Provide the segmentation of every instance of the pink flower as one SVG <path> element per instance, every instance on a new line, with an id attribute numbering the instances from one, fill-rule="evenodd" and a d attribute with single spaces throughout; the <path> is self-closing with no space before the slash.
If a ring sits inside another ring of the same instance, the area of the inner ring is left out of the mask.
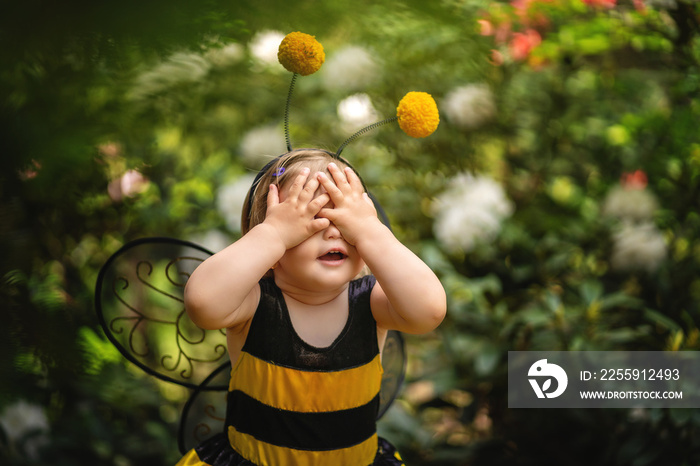
<path id="1" fill-rule="evenodd" d="M 490 36 L 494 34 L 494 27 L 490 20 L 481 19 L 476 22 L 480 25 L 480 35 L 485 36 Z"/>
<path id="2" fill-rule="evenodd" d="M 549 3 L 553 0 L 512 0 L 511 5 L 517 10 L 522 10 L 524 11 L 529 9 L 533 4 L 540 3 L 540 4 L 545 3 Z"/>
<path id="3" fill-rule="evenodd" d="M 509 45 L 510 53 L 512 58 L 517 61 L 521 61 L 525 59 L 535 47 L 541 43 L 542 39 L 539 33 L 533 29 L 529 29 L 523 33 L 517 32 L 513 33 L 511 41 Z"/>
<path id="4" fill-rule="evenodd" d="M 511 0 L 511 4 L 516 10 L 523 11 L 527 10 L 532 2 L 532 0 Z"/>
<path id="5" fill-rule="evenodd" d="M 504 44 L 510 36 L 512 28 L 512 21 L 509 15 L 504 14 L 502 10 L 498 9 L 494 11 L 486 13 L 483 18 L 476 21 L 480 28 L 480 35 L 485 36 L 494 36 L 494 41 L 498 44 Z"/>
<path id="6" fill-rule="evenodd" d="M 514 9 L 515 14 L 517 15 L 521 24 L 526 27 L 537 26 L 541 28 L 549 25 L 549 19 L 538 9 L 537 5 L 551 2 L 551 0 L 512 0 L 511 5 Z"/>
<path id="7" fill-rule="evenodd" d="M 582 1 L 586 4 L 593 7 L 610 8 L 614 8 L 616 5 L 616 1 L 618 0 L 580 0 Z"/>
<path id="8" fill-rule="evenodd" d="M 132 197 L 144 191 L 148 188 L 150 181 L 139 172 L 132 169 L 123 174 L 120 178 L 115 179 L 110 182 L 108 186 L 108 194 L 113 201 L 119 201 L 126 197 Z"/>
<path id="9" fill-rule="evenodd" d="M 503 54 L 499 51 L 495 49 L 491 50 L 491 61 L 490 59 L 491 64 L 495 65 L 496 66 L 500 66 L 504 63 L 504 59 Z"/>
<path id="10" fill-rule="evenodd" d="M 622 174 L 620 181 L 622 185 L 625 189 L 636 190 L 641 190 L 645 189 L 648 183 L 648 178 L 644 171 L 640 170 L 635 171 L 630 173 L 626 172 Z"/>
<path id="11" fill-rule="evenodd" d="M 19 178 L 25 181 L 27 180 L 34 179 L 38 175 L 39 171 L 42 167 L 41 163 L 33 159 L 32 158 L 30 166 L 19 172 Z"/>

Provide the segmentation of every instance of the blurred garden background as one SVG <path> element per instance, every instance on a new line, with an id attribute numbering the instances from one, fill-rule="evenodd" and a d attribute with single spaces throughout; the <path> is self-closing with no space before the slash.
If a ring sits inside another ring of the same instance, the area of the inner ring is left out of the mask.
<path id="1" fill-rule="evenodd" d="M 276 60 L 277 45 L 286 33 L 299 30 L 316 36 L 326 50 L 326 63 L 318 73 L 298 80 L 291 108 L 291 133 L 294 146 L 334 149 L 355 130 L 395 114 L 396 104 L 407 91 L 426 91 L 435 97 L 442 117 L 438 130 L 427 139 L 411 139 L 391 124 L 362 137 L 343 151 L 390 216 L 396 236 L 435 269 L 448 293 L 448 317 L 430 336 L 408 336 L 408 374 L 401 396 L 380 423 L 381 432 L 398 446 L 408 465 L 700 465 L 700 411 L 679 409 L 518 410 L 506 408 L 508 350 L 698 350 L 700 343 L 700 8 L 694 0 L 474 0 L 396 1 L 164 0 L 107 2 L 29 0 L 3 3 L 0 35 L 0 465 L 165 465 L 177 462 L 176 428 L 188 391 L 146 375 L 124 360 L 105 337 L 96 318 L 93 297 L 99 267 L 125 242 L 148 236 L 177 236 L 216 251 L 239 237 L 239 208 L 253 176 L 268 158 L 285 151 L 282 121 L 290 75 Z"/>

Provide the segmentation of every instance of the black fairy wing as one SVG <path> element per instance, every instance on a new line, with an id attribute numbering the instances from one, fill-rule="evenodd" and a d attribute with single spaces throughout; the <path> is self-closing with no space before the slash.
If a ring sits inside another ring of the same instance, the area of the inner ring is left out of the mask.
<path id="1" fill-rule="evenodd" d="M 400 332 L 393 330 L 389 330 L 387 335 L 382 352 L 382 364 L 384 372 L 382 378 L 380 393 L 380 404 L 377 419 L 379 419 L 383 416 L 399 393 L 405 377 L 406 361 L 405 343 Z M 386 213 L 380 204 L 374 196 L 369 193 L 368 194 L 374 204 L 381 222 L 391 230 L 391 226 L 390 221 Z"/>
<path id="2" fill-rule="evenodd" d="M 405 344 L 402 336 L 400 332 L 393 330 L 388 331 L 382 354 L 382 364 L 384 371 L 381 384 L 380 393 L 380 406 L 377 419 L 380 419 L 388 409 L 398 394 L 400 390 L 404 380 L 406 364 L 406 357 Z"/>
<path id="3" fill-rule="evenodd" d="M 217 387 L 227 386 L 230 378 L 231 365 L 229 360 L 218 367 L 193 391 L 183 409 L 178 430 L 178 449 L 183 454 L 217 433 L 224 432 L 226 413 L 226 399 L 228 392 L 221 390 Z"/>
<path id="4" fill-rule="evenodd" d="M 108 338 L 126 358 L 148 373 L 167 381 L 191 388 L 197 388 L 214 369 L 228 362 L 225 330 L 202 330 L 191 321 L 185 312 L 183 295 L 185 283 L 196 267 L 213 253 L 193 243 L 171 238 L 144 238 L 126 244 L 109 258 L 99 273 L 95 293 L 95 304 L 99 320 Z M 225 384 L 217 389 L 225 390 Z"/>

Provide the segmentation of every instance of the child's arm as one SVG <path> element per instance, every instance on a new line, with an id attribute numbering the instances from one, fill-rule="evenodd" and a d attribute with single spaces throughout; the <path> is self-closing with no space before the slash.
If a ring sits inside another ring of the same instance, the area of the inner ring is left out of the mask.
<path id="1" fill-rule="evenodd" d="M 315 219 L 316 215 L 329 199 L 327 195 L 313 196 L 320 183 L 315 177 L 307 181 L 309 170 L 304 168 L 291 185 L 284 201 L 280 203 L 280 194 L 276 185 L 271 185 L 268 193 L 266 219 L 234 243 L 206 260 L 196 268 L 187 282 L 185 290 L 185 306 L 188 314 L 195 324 L 206 329 L 215 329 L 231 327 L 246 321 L 252 317 L 259 300 L 259 281 L 269 269 L 273 267 L 289 248 L 293 247 L 329 225 L 329 221 L 323 218 Z"/>
<path id="2" fill-rule="evenodd" d="M 319 180 L 330 196 L 335 208 L 322 210 L 318 215 L 329 219 L 341 232 L 345 240 L 354 245 L 376 278 L 378 283 L 372 291 L 371 300 L 372 311 L 379 326 L 388 329 L 395 329 L 409 333 L 425 333 L 437 327 L 446 314 L 446 296 L 440 281 L 425 263 L 397 240 L 391 232 L 377 217 L 375 209 L 356 174 L 349 167 L 342 172 L 334 163 L 328 167 L 333 180 L 320 173 Z"/>

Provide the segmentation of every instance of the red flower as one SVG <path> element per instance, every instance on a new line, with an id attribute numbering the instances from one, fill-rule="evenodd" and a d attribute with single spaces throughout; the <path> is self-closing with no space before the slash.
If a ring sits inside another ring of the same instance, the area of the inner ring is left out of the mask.
<path id="1" fill-rule="evenodd" d="M 525 59 L 535 47 L 541 43 L 542 39 L 539 33 L 533 29 L 529 29 L 523 33 L 517 32 L 513 33 L 511 41 L 509 45 L 511 57 L 516 61 L 520 61 Z"/>
<path id="2" fill-rule="evenodd" d="M 633 0 L 634 5 L 636 10 L 640 12 L 641 13 L 646 13 L 646 4 L 645 6 L 644 0 Z"/>
<path id="3" fill-rule="evenodd" d="M 616 5 L 616 1 L 618 0 L 581 0 L 586 4 L 595 7 L 610 8 L 614 8 Z"/>
<path id="4" fill-rule="evenodd" d="M 647 176 L 643 170 L 637 170 L 631 173 L 627 172 L 622 174 L 620 182 L 625 189 L 629 189 L 640 190 L 644 189 L 648 185 L 648 180 Z"/>

